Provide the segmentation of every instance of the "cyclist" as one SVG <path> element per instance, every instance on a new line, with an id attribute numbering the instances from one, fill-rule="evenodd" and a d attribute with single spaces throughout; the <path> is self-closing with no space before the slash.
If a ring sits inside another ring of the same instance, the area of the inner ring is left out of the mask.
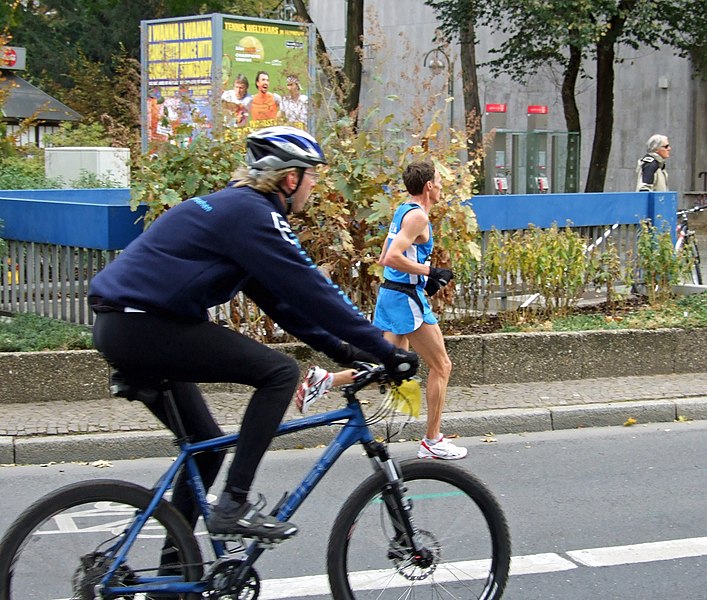
<path id="1" fill-rule="evenodd" d="M 291 127 L 277 126 L 253 132 L 247 138 L 246 168 L 239 169 L 226 189 L 186 201 L 170 209 L 94 278 L 88 295 L 96 315 L 94 343 L 108 362 L 136 383 L 167 380 L 189 436 L 196 441 L 222 435 L 195 382 L 236 382 L 256 388 L 243 418 L 240 441 L 227 476 L 225 489 L 206 524 L 213 538 L 228 540 L 242 536 L 278 541 L 295 535 L 297 526 L 260 513 L 261 505 L 247 500 L 259 464 L 272 439 L 297 386 L 300 374 L 297 361 L 267 346 L 208 320 L 208 308 L 228 301 L 241 291 L 284 329 L 342 365 L 375 356 L 395 380 L 412 376 L 417 368 L 417 355 L 396 348 L 354 307 L 341 290 L 318 271 L 291 230 L 286 214 L 302 210 L 318 177 L 315 167 L 327 163 L 318 142 L 307 133 Z M 197 513 L 183 473 L 176 483 L 172 501 L 194 526 Z M 214 481 L 223 458 L 209 453 L 199 455 L 199 465 L 207 490 Z M 146 406 L 169 427 L 161 402 L 152 402 Z"/>

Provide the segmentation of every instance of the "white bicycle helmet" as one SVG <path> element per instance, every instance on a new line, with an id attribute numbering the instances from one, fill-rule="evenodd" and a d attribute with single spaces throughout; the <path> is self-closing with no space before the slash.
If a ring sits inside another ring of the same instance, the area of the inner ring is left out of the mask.
<path id="1" fill-rule="evenodd" d="M 246 160 L 250 168 L 263 171 L 284 169 L 294 167 L 306 168 L 327 163 L 324 154 L 316 139 L 303 130 L 288 126 L 272 126 L 254 132 L 249 135 L 246 142 L 247 151 Z"/>

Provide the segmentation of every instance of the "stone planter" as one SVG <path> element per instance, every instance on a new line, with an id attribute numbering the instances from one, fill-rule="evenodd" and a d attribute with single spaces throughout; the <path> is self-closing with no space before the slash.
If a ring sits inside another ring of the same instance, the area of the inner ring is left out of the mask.
<path id="1" fill-rule="evenodd" d="M 466 336 L 451 336 L 445 339 L 454 366 L 450 382 L 451 386 L 466 386 L 475 384 L 514 383 L 698 372 L 706 370 L 700 361 L 707 353 L 707 329 L 663 329 L 659 330 L 627 330 L 560 333 L 494 334 Z M 0 370 L 3 384 L 0 388 L 0 404 L 59 400 L 64 401 L 108 398 L 109 368 L 96 351 L 67 351 L 58 352 L 0 353 Z M 332 363 L 302 344 L 282 344 L 277 347 L 297 360 L 304 371 L 311 363 L 332 367 Z M 207 384 L 207 391 L 244 391 L 246 387 L 230 384 Z M 424 380 L 427 371 L 423 366 L 420 373 Z"/>

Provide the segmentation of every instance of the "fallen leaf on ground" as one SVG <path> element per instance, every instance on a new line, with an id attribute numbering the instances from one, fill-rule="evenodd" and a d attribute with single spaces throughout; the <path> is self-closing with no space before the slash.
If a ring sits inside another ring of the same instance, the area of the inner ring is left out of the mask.
<path id="1" fill-rule="evenodd" d="M 91 463 L 89 465 L 97 468 L 104 468 L 113 467 L 112 463 L 110 461 L 102 460 L 98 460 Z"/>
<path id="2" fill-rule="evenodd" d="M 637 423 L 637 421 L 635 418 L 629 417 L 624 423 L 623 425 L 626 426 L 631 426 Z"/>

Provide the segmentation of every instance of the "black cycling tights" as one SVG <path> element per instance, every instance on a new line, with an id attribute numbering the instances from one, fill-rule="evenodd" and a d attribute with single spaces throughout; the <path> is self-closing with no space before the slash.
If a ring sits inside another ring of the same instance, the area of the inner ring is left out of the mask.
<path id="1" fill-rule="evenodd" d="M 182 322 L 143 313 L 106 312 L 97 314 L 93 333 L 95 346 L 111 364 L 131 378 L 142 380 L 167 379 L 171 382 L 175 401 L 187 433 L 196 442 L 223 435 L 211 414 L 195 382 L 231 382 L 253 386 L 256 390 L 246 410 L 241 427 L 241 436 L 227 477 L 226 489 L 249 491 L 259 463 L 265 453 L 294 393 L 300 374 L 298 365 L 293 359 L 230 329 L 208 322 Z M 194 525 L 198 514 L 183 472 L 176 483 L 172 502 Z M 203 453 L 196 458 L 207 490 L 213 483 L 223 460 L 223 454 Z M 161 401 L 147 406 L 171 430 Z"/>

